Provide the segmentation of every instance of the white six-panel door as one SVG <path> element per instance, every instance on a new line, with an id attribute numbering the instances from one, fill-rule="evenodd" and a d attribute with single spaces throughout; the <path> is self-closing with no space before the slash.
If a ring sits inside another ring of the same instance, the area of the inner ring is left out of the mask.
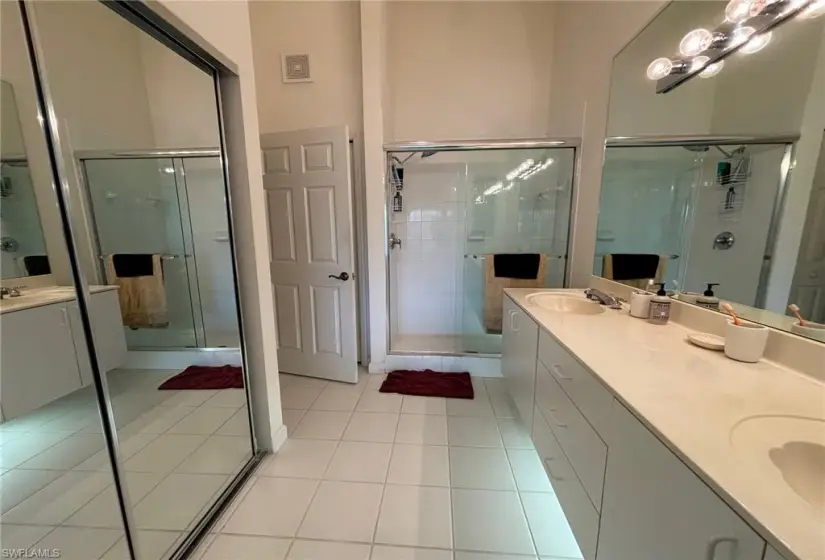
<path id="1" fill-rule="evenodd" d="M 261 135 L 264 166 L 264 184 L 268 208 L 271 268 L 277 323 L 279 369 L 283 372 L 356 383 L 357 377 L 356 287 L 352 215 L 352 194 L 348 127 L 336 126 Z"/>

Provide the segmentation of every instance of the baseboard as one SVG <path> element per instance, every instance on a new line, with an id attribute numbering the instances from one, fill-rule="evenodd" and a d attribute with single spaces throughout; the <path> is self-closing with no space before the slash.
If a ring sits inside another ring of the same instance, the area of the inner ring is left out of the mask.
<path id="1" fill-rule="evenodd" d="M 127 369 L 183 369 L 191 365 L 217 366 L 224 365 L 231 365 L 242 366 L 241 352 L 237 349 L 229 349 L 203 350 L 193 349 L 187 350 L 129 351 L 124 362 L 120 367 Z"/>
<path id="2" fill-rule="evenodd" d="M 288 437 L 288 431 L 286 425 L 282 424 L 272 438 L 272 453 L 277 452 L 283 445 L 286 441 Z"/>

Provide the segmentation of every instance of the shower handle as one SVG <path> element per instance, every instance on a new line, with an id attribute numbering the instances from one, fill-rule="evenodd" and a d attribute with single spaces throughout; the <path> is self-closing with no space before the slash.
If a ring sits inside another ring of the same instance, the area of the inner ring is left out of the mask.
<path id="1" fill-rule="evenodd" d="M 393 233 L 391 233 L 389 237 L 389 246 L 391 250 L 397 246 L 400 247 L 402 244 L 402 240 Z"/>

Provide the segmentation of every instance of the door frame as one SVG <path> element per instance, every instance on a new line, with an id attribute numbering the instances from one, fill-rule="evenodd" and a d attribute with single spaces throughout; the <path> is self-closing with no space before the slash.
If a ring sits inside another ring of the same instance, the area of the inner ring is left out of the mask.
<path id="1" fill-rule="evenodd" d="M 364 156 L 362 135 L 355 132 L 349 140 L 349 155 L 351 162 L 353 194 L 353 209 L 354 249 L 356 277 L 356 305 L 357 309 L 356 322 L 358 341 L 358 364 L 368 368 L 370 357 L 369 337 L 370 333 L 369 314 L 369 294 L 367 248 L 366 201 L 366 185 L 364 179 Z"/>

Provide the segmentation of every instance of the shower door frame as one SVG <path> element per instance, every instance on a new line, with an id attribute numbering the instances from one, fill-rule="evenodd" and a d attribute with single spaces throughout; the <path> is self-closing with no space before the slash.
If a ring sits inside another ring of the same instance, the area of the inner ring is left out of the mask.
<path id="1" fill-rule="evenodd" d="M 560 257 L 564 262 L 563 287 L 569 286 L 570 273 L 569 260 L 571 249 L 571 235 L 574 218 L 573 213 L 579 188 L 581 138 L 569 137 L 539 138 L 472 140 L 421 141 L 387 142 L 383 144 L 385 170 L 391 165 L 390 153 L 397 152 L 415 153 L 429 151 L 447 152 L 464 151 L 548 149 L 573 149 L 573 156 L 569 215 L 566 234 L 565 254 Z M 387 355 L 453 356 L 460 357 L 501 358 L 501 353 L 480 353 L 426 350 L 406 351 L 393 350 L 391 342 L 392 311 L 391 304 L 391 279 L 389 237 L 390 233 L 392 209 L 390 205 L 391 181 L 389 174 L 385 172 L 384 185 L 384 222 L 383 235 L 387 320 L 385 331 Z"/>
<path id="2" fill-rule="evenodd" d="M 718 146 L 731 145 L 770 145 L 785 146 L 780 170 L 779 181 L 768 231 L 754 306 L 760 309 L 764 308 L 767 290 L 767 281 L 770 275 L 772 264 L 772 257 L 776 248 L 778 230 L 785 205 L 795 150 L 800 138 L 800 134 L 780 134 L 776 135 L 753 136 L 737 135 L 696 135 L 674 136 L 661 135 L 608 137 L 605 141 L 605 149 L 612 147 L 641 148 L 650 147 Z M 689 220 L 692 225 L 695 208 L 693 195 L 691 195 L 691 206 L 688 210 Z M 686 271 L 689 264 L 689 254 L 685 254 L 679 271 Z"/>
<path id="3" fill-rule="evenodd" d="M 223 347 L 208 347 L 201 299 L 199 282 L 189 206 L 188 187 L 184 171 L 184 160 L 188 158 L 221 158 L 219 148 L 199 148 L 195 149 L 119 150 L 115 151 L 101 150 L 77 150 L 74 155 L 77 167 L 89 232 L 94 247 L 98 279 L 105 284 L 107 280 L 101 243 L 85 162 L 99 160 L 170 159 L 173 165 L 178 199 L 178 207 L 181 217 L 184 249 L 183 254 L 173 258 L 182 258 L 187 265 L 187 282 L 189 289 L 192 320 L 196 347 L 160 346 L 142 346 L 128 349 L 142 351 L 175 351 L 182 350 L 200 352 L 225 351 Z M 185 193 L 185 207 L 180 193 Z M 192 271 L 189 266 L 189 257 L 193 264 Z"/>

